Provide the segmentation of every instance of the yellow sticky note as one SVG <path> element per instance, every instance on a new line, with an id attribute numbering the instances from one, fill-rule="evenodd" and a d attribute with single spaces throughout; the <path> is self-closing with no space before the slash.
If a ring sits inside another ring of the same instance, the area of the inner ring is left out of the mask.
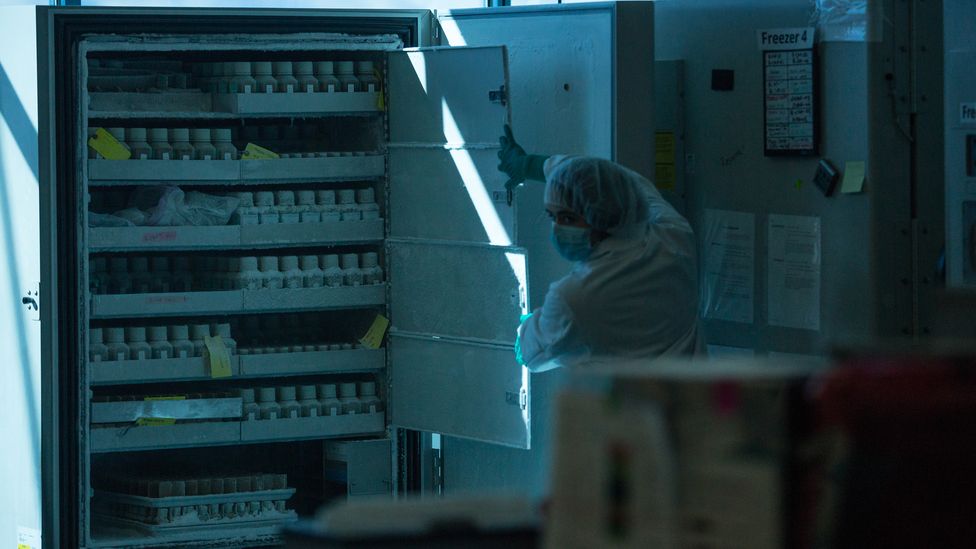
<path id="1" fill-rule="evenodd" d="M 858 193 L 862 191 L 865 177 L 865 161 L 847 161 L 845 165 L 844 173 L 841 188 L 841 193 Z"/>
<path id="2" fill-rule="evenodd" d="M 144 398 L 144 401 L 149 401 L 170 400 L 184 400 L 187 398 L 182 395 L 168 395 L 166 396 L 148 396 Z"/>
<path id="3" fill-rule="evenodd" d="M 656 154 L 656 164 L 675 164 L 675 153 L 676 149 L 675 136 L 674 132 L 657 132 L 655 136 Z"/>
<path id="4" fill-rule="evenodd" d="M 376 349 L 380 348 L 387 329 L 389 325 L 389 321 L 385 316 L 378 314 L 367 332 L 359 341 L 365 347 L 371 349 Z"/>
<path id="5" fill-rule="evenodd" d="M 176 419 L 174 418 L 152 417 L 147 418 L 140 418 L 136 420 L 136 426 L 155 426 L 176 425 Z"/>
<path id="6" fill-rule="evenodd" d="M 232 376 L 229 353 L 220 335 L 211 337 L 207 335 L 204 340 L 209 356 L 210 376 L 213 378 L 223 378 Z"/>
<path id="7" fill-rule="evenodd" d="M 676 171 L 674 165 L 662 164 L 658 164 L 655 168 L 655 173 L 654 186 L 660 190 L 674 190 L 676 185 Z"/>
<path id="8" fill-rule="evenodd" d="M 17 548 L 18 549 L 33 549 L 29 545 L 21 543 L 18 543 Z"/>
<path id="9" fill-rule="evenodd" d="M 268 149 L 252 143 L 248 143 L 243 153 L 241 159 L 246 160 L 275 159 L 279 158 L 278 154 Z"/>
<path id="10" fill-rule="evenodd" d="M 131 153 L 127 146 L 119 141 L 107 131 L 103 128 L 97 128 L 95 135 L 88 140 L 88 145 L 106 159 L 113 160 L 126 160 L 131 157 Z"/>

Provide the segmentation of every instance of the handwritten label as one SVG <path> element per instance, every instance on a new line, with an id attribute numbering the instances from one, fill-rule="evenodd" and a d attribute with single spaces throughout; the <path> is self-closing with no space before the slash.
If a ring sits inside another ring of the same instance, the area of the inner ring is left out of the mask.
<path id="1" fill-rule="evenodd" d="M 139 418 L 135 421 L 137 426 L 160 426 L 175 425 L 177 419 L 173 418 L 153 417 L 151 418 Z"/>
<path id="2" fill-rule="evenodd" d="M 145 299 L 145 304 L 175 304 L 186 303 L 188 300 L 188 296 L 184 295 L 165 295 L 163 296 L 150 296 Z"/>
<path id="3" fill-rule="evenodd" d="M 166 242 L 176 240 L 178 236 L 177 231 L 169 230 L 171 231 L 164 231 L 148 233 L 144 234 L 142 240 L 145 242 Z"/>
<path id="4" fill-rule="evenodd" d="M 383 339 L 389 325 L 389 320 L 381 314 L 377 315 L 367 332 L 359 341 L 365 347 L 369 349 L 377 349 L 381 347 Z"/>
<path id="5" fill-rule="evenodd" d="M 976 123 L 976 103 L 960 103 L 960 122 L 963 124 L 972 124 Z"/>
<path id="6" fill-rule="evenodd" d="M 94 136 L 88 139 L 88 145 L 106 159 L 113 160 L 126 160 L 131 157 L 131 153 L 127 146 L 119 141 L 107 131 L 103 128 L 97 128 Z"/>
<path id="7" fill-rule="evenodd" d="M 210 374 L 212 378 L 222 378 L 231 377 L 231 373 L 229 353 L 221 337 L 217 336 L 206 336 L 204 340 L 208 353 L 209 358 Z"/>

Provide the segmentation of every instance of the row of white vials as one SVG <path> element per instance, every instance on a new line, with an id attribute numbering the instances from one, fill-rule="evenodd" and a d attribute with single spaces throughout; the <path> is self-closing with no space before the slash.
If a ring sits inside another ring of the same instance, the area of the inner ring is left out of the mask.
<path id="1" fill-rule="evenodd" d="M 158 498 L 251 492 L 283 489 L 287 488 L 287 474 L 254 474 L 227 476 L 226 477 L 165 479 L 137 477 L 105 476 L 96 479 L 96 488 L 105 491 L 151 498 Z"/>
<path id="2" fill-rule="evenodd" d="M 378 413 L 383 411 L 383 403 L 377 395 L 375 381 L 358 382 L 309 384 L 296 386 L 286 385 L 273 387 L 243 388 L 236 391 L 243 401 L 243 417 L 247 420 L 267 420 L 330 416 L 345 414 Z"/>
<path id="3" fill-rule="evenodd" d="M 337 222 L 342 221 L 372 220 L 381 218 L 380 209 L 375 200 L 375 192 L 372 187 L 359 189 L 278 191 L 238 192 L 229 195 L 239 199 L 239 205 L 231 219 L 231 224 L 250 225 L 259 224 Z"/>
<path id="4" fill-rule="evenodd" d="M 89 362 L 203 357 L 207 354 L 205 340 L 207 336 L 219 336 L 230 354 L 237 354 L 237 343 L 231 336 L 230 324 L 225 323 L 205 324 L 158 326 L 137 326 L 94 328 L 89 328 Z"/>
<path id="5" fill-rule="evenodd" d="M 228 128 L 134 128 L 111 127 L 105 129 L 109 134 L 130 151 L 130 160 L 237 160 L 241 158 L 241 152 L 232 141 L 232 130 Z M 279 158 L 310 158 L 359 157 L 378 154 L 374 151 L 298 151 L 278 154 Z M 103 158 L 91 145 L 88 150 L 88 158 L 93 159 Z M 271 149 L 281 141 L 269 139 L 260 143 L 267 148 Z M 89 128 L 88 133 L 90 138 L 95 136 L 98 128 Z M 256 140 L 247 140 L 248 144 Z"/>
<path id="6" fill-rule="evenodd" d="M 368 61 L 234 61 L 226 62 L 197 63 L 191 66 L 194 86 L 211 93 L 295 93 L 376 92 L 380 88 L 373 61 Z"/>
<path id="7" fill-rule="evenodd" d="M 91 259 L 89 279 L 92 293 L 105 294 L 157 293 L 203 291 L 316 288 L 325 287 L 356 286 L 382 284 L 384 277 L 383 270 L 378 264 L 377 252 L 367 252 L 362 254 L 353 253 L 292 256 L 197 257 L 192 265 L 188 257 L 169 258 L 165 257 L 96 257 Z"/>

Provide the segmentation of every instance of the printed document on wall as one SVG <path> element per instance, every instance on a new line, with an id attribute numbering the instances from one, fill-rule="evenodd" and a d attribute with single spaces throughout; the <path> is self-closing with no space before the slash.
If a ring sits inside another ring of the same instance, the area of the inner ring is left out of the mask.
<path id="1" fill-rule="evenodd" d="M 707 209 L 705 218 L 703 252 L 704 279 L 702 303 L 704 318 L 747 323 L 754 322 L 755 231 L 755 214 L 732 211 Z"/>
<path id="2" fill-rule="evenodd" d="M 814 330 L 819 330 L 820 324 L 821 248 L 820 218 L 816 217 L 781 215 L 770 215 L 768 219 L 768 264 L 767 268 L 768 308 L 768 325 Z"/>

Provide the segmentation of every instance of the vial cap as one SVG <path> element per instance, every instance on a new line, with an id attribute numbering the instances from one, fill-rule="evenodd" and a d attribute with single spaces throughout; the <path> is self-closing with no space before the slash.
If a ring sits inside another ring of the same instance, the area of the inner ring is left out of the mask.
<path id="1" fill-rule="evenodd" d="M 201 142 L 205 143 L 210 142 L 211 138 L 211 130 L 207 128 L 193 128 L 191 134 L 193 142 Z"/>
<path id="2" fill-rule="evenodd" d="M 344 189 L 339 191 L 338 196 L 338 204 L 355 204 L 356 191 L 353 189 Z"/>
<path id="3" fill-rule="evenodd" d="M 339 396 L 345 398 L 349 398 L 356 397 L 357 391 L 356 383 L 341 383 L 339 389 Z"/>
<path id="4" fill-rule="evenodd" d="M 173 128 L 169 130 L 169 132 L 172 142 L 185 142 L 189 141 L 189 128 Z"/>
<path id="5" fill-rule="evenodd" d="M 376 396 L 376 391 L 375 382 L 361 382 L 360 385 L 360 394 L 363 396 Z"/>
<path id="6" fill-rule="evenodd" d="M 343 270 L 349 269 L 353 269 L 358 268 L 359 259 L 358 255 L 354 253 L 348 254 L 342 254 L 341 262 Z"/>
<path id="7" fill-rule="evenodd" d="M 279 401 L 284 401 L 295 400 L 296 394 L 296 386 L 282 386 L 278 388 L 278 393 Z"/>
<path id="8" fill-rule="evenodd" d="M 258 61 L 252 63 L 252 70 L 255 75 L 270 75 L 272 72 L 272 66 L 271 62 L 267 61 Z"/>
<path id="9" fill-rule="evenodd" d="M 317 269 L 319 265 L 318 256 L 314 255 L 305 255 L 301 257 L 301 270 L 312 270 Z"/>
<path id="10" fill-rule="evenodd" d="M 239 200 L 239 207 L 253 207 L 254 205 L 253 194 L 250 192 L 240 192 L 235 194 Z"/>
<path id="11" fill-rule="evenodd" d="M 298 61 L 300 62 L 295 62 L 293 66 L 295 74 L 300 75 L 311 75 L 313 72 L 313 65 L 311 61 Z"/>
<path id="12" fill-rule="evenodd" d="M 278 271 L 278 264 L 279 264 L 277 256 L 262 256 L 260 259 L 260 271 L 265 272 Z"/>
<path id="13" fill-rule="evenodd" d="M 337 254 L 328 254 L 320 257 L 322 269 L 338 267 L 339 263 L 339 258 Z"/>
<path id="14" fill-rule="evenodd" d="M 168 327 L 169 339 L 172 340 L 188 340 L 188 325 L 173 325 Z"/>
<path id="15" fill-rule="evenodd" d="M 280 258 L 280 269 L 284 271 L 298 270 L 298 256 L 284 256 Z"/>
<path id="16" fill-rule="evenodd" d="M 276 391 L 275 387 L 263 387 L 259 389 L 259 394 L 258 396 L 259 402 L 275 402 L 276 398 Z"/>
<path id="17" fill-rule="evenodd" d="M 243 403 L 248 404 L 255 402 L 255 392 L 253 388 L 243 388 L 238 390 L 238 393 Z M 226 479 L 225 484 L 226 486 Z"/>
<path id="18" fill-rule="evenodd" d="M 285 190 L 276 192 L 277 205 L 282 206 L 295 206 L 295 195 L 293 191 Z"/>
<path id="19" fill-rule="evenodd" d="M 334 65 L 332 61 L 320 61 L 315 63 L 315 73 L 317 74 L 332 75 L 334 71 Z"/>
<path id="20" fill-rule="evenodd" d="M 317 204 L 322 205 L 334 205 L 336 202 L 336 198 L 335 191 L 331 190 L 317 190 L 316 193 L 316 198 Z"/>
<path id="21" fill-rule="evenodd" d="M 146 141 L 147 133 L 145 128 L 128 128 L 126 131 L 126 137 L 129 142 L 142 142 Z"/>
<path id="22" fill-rule="evenodd" d="M 141 343 L 146 341 L 146 328 L 142 326 L 125 326 L 125 338 L 131 343 Z"/>
<path id="23" fill-rule="evenodd" d="M 168 128 L 151 128 L 149 131 L 150 141 L 154 143 L 164 143 L 168 142 Z"/>
<path id="24" fill-rule="evenodd" d="M 89 343 L 94 344 L 99 344 L 103 343 L 103 332 L 101 328 L 89 328 Z"/>
<path id="25" fill-rule="evenodd" d="M 364 75 L 373 76 L 374 65 L 372 61 L 359 61 L 357 64 L 357 74 Z"/>
<path id="26" fill-rule="evenodd" d="M 119 141 L 125 141 L 125 129 L 120 127 L 111 127 L 113 128 L 108 128 L 108 132 Z"/>
<path id="27" fill-rule="evenodd" d="M 319 398 L 335 398 L 337 395 L 337 390 L 336 385 L 332 384 L 319 384 L 318 386 Z"/>
<path id="28" fill-rule="evenodd" d="M 153 326 L 148 328 L 149 340 L 153 342 L 158 342 L 167 341 L 167 326 Z"/>
<path id="29" fill-rule="evenodd" d="M 232 136 L 231 129 L 227 128 L 219 128 L 211 130 L 212 136 L 214 141 L 219 142 L 231 142 Z"/>
<path id="30" fill-rule="evenodd" d="M 316 387 L 313 385 L 304 385 L 299 387 L 299 395 L 302 400 L 312 400 L 316 399 Z"/>
<path id="31" fill-rule="evenodd" d="M 192 338 L 195 340 L 201 340 L 205 337 L 210 335 L 210 328 L 209 324 L 197 324 L 192 326 L 191 330 Z"/>
<path id="32" fill-rule="evenodd" d="M 373 188 L 365 188 L 357 190 L 357 200 L 360 204 L 375 203 L 375 194 Z"/>
<path id="33" fill-rule="evenodd" d="M 278 61 L 273 63 L 274 74 L 278 76 L 285 76 L 292 75 L 292 62 L 288 61 Z"/>
<path id="34" fill-rule="evenodd" d="M 297 192 L 297 201 L 299 205 L 315 205 L 315 192 L 311 190 L 301 190 Z"/>
<path id="35" fill-rule="evenodd" d="M 233 62 L 233 75 L 240 75 L 249 76 L 251 73 L 251 63 L 245 61 L 241 62 Z"/>
<path id="36" fill-rule="evenodd" d="M 270 206 L 274 205 L 274 193 L 267 191 L 256 192 L 253 196 L 255 205 L 258 206 Z"/>
<path id="37" fill-rule="evenodd" d="M 252 256 L 240 257 L 240 272 L 253 271 L 258 271 L 258 262 L 257 257 Z"/>
<path id="38" fill-rule="evenodd" d="M 378 257 L 376 252 L 367 252 L 361 255 L 362 266 L 365 268 L 370 268 L 378 266 Z"/>
<path id="39" fill-rule="evenodd" d="M 125 332 L 123 328 L 119 327 L 114 327 L 110 328 L 107 328 L 105 334 L 106 338 L 109 343 L 124 343 L 125 339 Z"/>
<path id="40" fill-rule="evenodd" d="M 231 338 L 231 328 L 229 323 L 221 323 L 217 325 L 216 331 L 219 336 L 224 339 Z"/>
<path id="41" fill-rule="evenodd" d="M 351 61 L 340 61 L 336 63 L 336 67 L 338 74 L 346 75 L 350 75 L 354 74 L 354 63 Z"/>

